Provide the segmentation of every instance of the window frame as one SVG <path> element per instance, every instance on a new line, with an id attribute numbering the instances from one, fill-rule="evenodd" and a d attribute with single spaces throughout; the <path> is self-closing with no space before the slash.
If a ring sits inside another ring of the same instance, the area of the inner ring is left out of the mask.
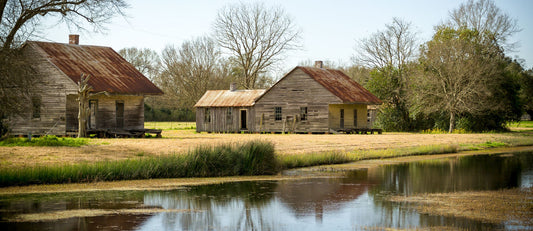
<path id="1" fill-rule="evenodd" d="M 33 96 L 31 97 L 32 109 L 32 113 L 31 118 L 34 119 L 39 119 L 41 118 L 41 114 L 42 110 L 41 111 L 42 104 L 42 100 L 41 96 Z"/>
<path id="2" fill-rule="evenodd" d="M 274 117 L 275 121 L 281 121 L 282 119 L 282 107 L 275 107 L 274 110 Z"/>
<path id="3" fill-rule="evenodd" d="M 303 121 L 307 121 L 308 119 L 308 107 L 300 107 L 300 120 Z"/>

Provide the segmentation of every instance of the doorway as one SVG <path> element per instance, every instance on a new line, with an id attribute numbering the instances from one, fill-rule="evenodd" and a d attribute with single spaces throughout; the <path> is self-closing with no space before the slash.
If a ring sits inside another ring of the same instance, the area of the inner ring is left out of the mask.
<path id="1" fill-rule="evenodd" d="M 243 130 L 247 130 L 247 110 L 241 110 L 240 113 L 240 129 Z"/>

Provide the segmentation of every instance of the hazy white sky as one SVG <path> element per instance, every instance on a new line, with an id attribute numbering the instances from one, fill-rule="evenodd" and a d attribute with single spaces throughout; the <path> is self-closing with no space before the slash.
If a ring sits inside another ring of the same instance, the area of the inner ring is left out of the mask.
<path id="1" fill-rule="evenodd" d="M 398 17 L 412 23 L 421 42 L 428 41 L 433 33 L 433 27 L 446 19 L 449 11 L 458 7 L 464 0 L 328 0 L 264 0 L 265 5 L 281 6 L 301 29 L 303 49 L 299 51 L 291 51 L 282 65 L 285 72 L 302 61 L 328 60 L 343 64 L 350 64 L 358 40 L 369 36 L 376 31 L 384 29 L 384 25 L 390 23 L 393 17 Z M 128 18 L 118 17 L 108 24 L 108 31 L 104 34 L 71 30 L 63 26 L 50 26 L 43 35 L 44 40 L 68 43 L 68 34 L 75 33 L 80 34 L 80 44 L 109 46 L 117 50 L 127 47 L 150 48 L 159 52 L 167 45 L 180 46 L 183 41 L 210 34 L 217 11 L 225 5 L 238 2 L 238 0 L 131 0 L 131 8 L 126 10 Z M 533 68 L 533 0 L 495 0 L 497 6 L 517 20 L 522 31 L 512 38 L 512 41 L 518 41 L 520 45 L 517 52 L 507 54 L 525 60 L 527 68 Z M 246 2 L 255 0 L 242 0 Z"/>

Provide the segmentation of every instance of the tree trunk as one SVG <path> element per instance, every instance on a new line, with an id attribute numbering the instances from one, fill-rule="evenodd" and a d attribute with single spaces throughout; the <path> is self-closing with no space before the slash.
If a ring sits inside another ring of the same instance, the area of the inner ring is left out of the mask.
<path id="1" fill-rule="evenodd" d="M 454 129 L 455 121 L 455 114 L 452 112 L 450 112 L 450 120 L 449 129 L 449 133 L 452 133 Z"/>
<path id="2" fill-rule="evenodd" d="M 78 99 L 77 99 L 79 103 L 78 122 L 78 138 L 87 137 L 87 120 L 89 113 L 89 107 L 88 103 L 89 99 L 89 93 L 92 88 L 88 83 L 90 77 L 88 74 L 86 78 L 84 74 L 82 74 L 80 80 L 78 84 L 79 89 L 78 90 Z"/>

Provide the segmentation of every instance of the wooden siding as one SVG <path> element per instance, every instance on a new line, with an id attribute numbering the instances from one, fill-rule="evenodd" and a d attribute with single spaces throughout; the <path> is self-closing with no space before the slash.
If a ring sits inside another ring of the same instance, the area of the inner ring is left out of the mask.
<path id="1" fill-rule="evenodd" d="M 210 116 L 210 121 L 206 121 L 205 118 L 206 107 L 196 107 L 196 131 L 199 132 L 242 132 L 240 131 L 250 132 L 254 131 L 255 120 L 254 109 L 253 107 L 211 107 L 207 108 L 209 112 Z M 241 111 L 246 109 L 246 129 L 241 129 Z M 231 119 L 229 123 L 227 114 L 228 110 L 232 110 Z"/>
<path id="2" fill-rule="evenodd" d="M 124 129 L 144 129 L 144 96 L 128 95 L 112 95 L 108 96 L 104 95 L 91 96 L 89 100 L 94 100 L 97 102 L 96 121 L 96 129 L 117 129 L 116 106 L 117 101 L 124 103 Z M 67 98 L 67 131 L 76 131 L 78 127 L 78 108 L 77 95 L 69 95 Z"/>
<path id="3" fill-rule="evenodd" d="M 342 108 L 344 111 L 344 125 L 343 129 L 350 128 L 368 128 L 367 123 L 367 105 L 357 104 L 330 104 L 328 108 L 329 114 L 329 128 L 336 130 L 341 129 L 340 122 L 340 112 Z M 357 126 L 354 125 L 354 110 L 357 110 Z"/>
<path id="4" fill-rule="evenodd" d="M 40 118 L 32 118 L 32 108 L 29 104 L 28 112 L 16 117 L 10 118 L 11 135 L 27 135 L 30 133 L 33 135 L 67 135 L 67 131 L 76 131 L 78 126 L 78 103 L 76 99 L 77 95 L 77 84 L 75 83 L 45 58 L 46 54 L 39 50 L 29 46 L 24 50 L 26 57 L 31 57 L 33 66 L 38 74 L 33 77 L 39 80 L 35 87 L 35 95 L 41 99 L 40 114 Z M 122 100 L 125 104 L 125 110 L 124 128 L 129 129 L 135 129 L 144 128 L 144 100 L 142 95 L 113 95 L 109 96 L 101 95 L 90 98 L 98 100 L 97 125 L 98 128 L 107 129 L 116 127 L 116 121 L 115 112 L 116 108 L 115 101 Z"/>
<path id="5" fill-rule="evenodd" d="M 276 84 L 264 95 L 255 104 L 255 132 L 299 132 L 303 133 L 314 132 L 329 132 L 329 116 L 328 105 L 332 103 L 341 104 L 341 100 L 326 89 L 301 70 L 297 69 Z M 300 107 L 307 107 L 308 113 L 308 118 L 303 122 L 300 118 Z M 282 107 L 282 120 L 276 121 L 274 115 L 275 107 Z"/>
<path id="6" fill-rule="evenodd" d="M 65 135 L 66 119 L 66 96 L 76 92 L 77 85 L 67 77 L 58 69 L 47 60 L 42 52 L 36 49 L 25 49 L 23 54 L 27 57 L 32 57 L 32 66 L 38 74 L 32 77 L 38 82 L 33 87 L 34 96 L 40 98 L 41 102 L 40 109 L 40 118 L 32 118 L 31 101 L 28 101 L 28 112 L 16 117 L 10 118 L 9 122 L 12 135 L 27 135 L 30 133 L 33 135 L 42 135 L 46 134 L 61 135 Z"/>

